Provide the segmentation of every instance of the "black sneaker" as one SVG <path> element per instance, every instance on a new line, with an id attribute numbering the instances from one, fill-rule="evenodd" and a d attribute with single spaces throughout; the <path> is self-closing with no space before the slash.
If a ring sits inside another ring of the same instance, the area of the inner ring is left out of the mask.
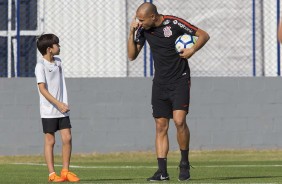
<path id="1" fill-rule="evenodd" d="M 190 179 L 190 166 L 189 162 L 180 162 L 179 166 L 180 170 L 179 176 L 178 180 L 181 181 L 185 181 Z"/>
<path id="2" fill-rule="evenodd" d="M 148 178 L 147 177 L 147 181 L 168 181 L 169 179 L 169 177 L 168 173 L 163 173 L 159 168 L 154 174 L 152 177 Z"/>

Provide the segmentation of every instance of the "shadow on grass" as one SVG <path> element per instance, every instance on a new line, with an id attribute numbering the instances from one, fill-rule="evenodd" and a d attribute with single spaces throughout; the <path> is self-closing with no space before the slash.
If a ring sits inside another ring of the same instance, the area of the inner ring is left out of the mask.
<path id="1" fill-rule="evenodd" d="M 263 179 L 278 178 L 282 178 L 282 176 L 239 176 L 237 177 L 233 176 L 235 177 L 229 176 L 231 177 L 218 177 L 206 178 L 202 178 L 192 179 L 194 178 L 190 179 L 195 181 L 202 180 L 234 180 L 249 179 Z"/>
<path id="2" fill-rule="evenodd" d="M 106 178 L 103 178 L 99 179 L 81 179 L 80 182 L 103 182 L 110 181 L 108 182 L 115 181 L 132 181 L 138 179 L 144 179 L 142 178 L 121 178 L 117 179 L 111 178 L 113 179 Z"/>
<path id="3" fill-rule="evenodd" d="M 244 176 L 240 177 L 219 177 L 216 179 L 221 180 L 230 180 L 245 179 L 260 179 L 275 178 L 282 178 L 282 176 Z"/>

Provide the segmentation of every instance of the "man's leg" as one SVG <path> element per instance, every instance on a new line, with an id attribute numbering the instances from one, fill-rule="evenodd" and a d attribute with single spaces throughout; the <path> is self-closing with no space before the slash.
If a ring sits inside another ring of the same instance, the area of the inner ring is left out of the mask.
<path id="1" fill-rule="evenodd" d="M 167 156 L 169 148 L 169 146 L 168 133 L 167 135 L 169 124 L 169 119 L 165 118 L 155 118 L 156 128 L 156 133 L 155 144 L 157 157 L 158 163 L 158 171 L 151 177 L 146 180 L 150 181 L 154 181 L 169 180 L 169 177 L 167 173 Z"/>
<path id="2" fill-rule="evenodd" d="M 190 170 L 189 157 L 189 150 L 190 136 L 190 132 L 186 122 L 186 118 L 187 112 L 184 110 L 174 110 L 173 113 L 173 120 L 174 120 L 177 131 L 177 140 L 180 148 L 181 154 L 181 159 L 179 167 L 180 167 L 180 171 L 179 180 L 186 180 L 190 179 L 190 175 L 189 168 Z"/>
<path id="3" fill-rule="evenodd" d="M 173 120 L 174 120 L 177 131 L 177 139 L 179 146 L 181 150 L 187 150 L 189 149 L 190 137 L 190 132 L 186 122 L 186 118 L 187 112 L 183 110 L 174 110 L 173 113 Z"/>
<path id="4" fill-rule="evenodd" d="M 156 153 L 158 158 L 166 158 L 168 153 L 169 147 L 169 145 L 168 134 L 167 134 L 169 126 L 169 119 L 165 118 L 155 118 L 156 128 L 156 141 L 155 139 Z"/>
<path id="5" fill-rule="evenodd" d="M 169 141 L 167 131 L 168 133 L 169 123 L 169 119 L 165 118 L 155 118 L 156 128 L 156 138 L 155 142 L 157 158 L 158 160 L 158 166 L 160 170 L 164 173 L 167 173 L 167 156 L 169 148 Z"/>

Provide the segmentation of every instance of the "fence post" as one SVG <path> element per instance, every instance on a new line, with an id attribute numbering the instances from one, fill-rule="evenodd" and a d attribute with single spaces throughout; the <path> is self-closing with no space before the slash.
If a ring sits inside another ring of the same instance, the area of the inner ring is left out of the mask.
<path id="1" fill-rule="evenodd" d="M 277 75 L 280 76 L 280 44 L 278 40 L 277 45 Z M 279 25 L 280 21 L 280 0 L 277 0 L 277 26 Z"/>
<path id="2" fill-rule="evenodd" d="M 11 58 L 12 51 L 11 46 L 12 40 L 11 42 L 12 33 L 11 35 L 12 27 L 12 0 L 9 0 L 8 3 L 8 22 L 7 39 L 7 59 L 8 57 L 7 66 L 7 77 L 10 78 L 11 78 L 12 74 L 11 73 L 12 56 Z"/>
<path id="3" fill-rule="evenodd" d="M 153 59 L 152 54 L 150 49 L 150 76 L 152 77 L 154 73 L 153 72 Z M 150 3 L 153 3 L 153 0 L 150 0 Z"/>
<path id="4" fill-rule="evenodd" d="M 147 51 L 146 53 L 147 47 L 146 41 L 145 40 L 144 47 L 144 77 L 148 76 L 147 75 L 147 56 L 146 58 L 147 55 Z M 144 0 L 144 3 L 148 1 L 146 0 Z"/>
<path id="5" fill-rule="evenodd" d="M 20 0 L 17 0 L 16 5 L 16 18 L 17 16 L 16 21 L 17 19 L 16 26 L 16 31 L 17 47 L 17 72 L 15 72 L 15 77 L 20 76 Z"/>
<path id="6" fill-rule="evenodd" d="M 252 4 L 253 4 L 252 8 L 253 10 L 252 19 L 253 35 L 253 39 L 252 37 L 253 42 L 253 46 L 252 44 L 253 50 L 253 75 L 255 78 L 256 74 L 256 31 L 255 26 L 256 28 L 255 21 L 255 0 L 253 0 Z"/>

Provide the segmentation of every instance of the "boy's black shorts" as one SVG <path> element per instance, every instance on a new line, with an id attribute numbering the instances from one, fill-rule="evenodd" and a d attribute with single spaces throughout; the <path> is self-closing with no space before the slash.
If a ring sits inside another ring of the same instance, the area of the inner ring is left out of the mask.
<path id="1" fill-rule="evenodd" d="M 153 81 L 152 94 L 152 101 L 153 117 L 158 118 L 162 117 L 167 118 L 173 118 L 173 111 L 176 110 L 183 110 L 187 112 L 187 114 L 189 109 L 190 93 L 190 79 L 184 79 L 172 84 L 162 84 L 154 83 Z"/>
<path id="2" fill-rule="evenodd" d="M 67 116 L 68 117 L 56 118 L 42 118 L 43 132 L 46 133 L 53 133 L 57 131 L 58 130 L 60 130 L 68 128 L 72 128 L 69 117 Z"/>

